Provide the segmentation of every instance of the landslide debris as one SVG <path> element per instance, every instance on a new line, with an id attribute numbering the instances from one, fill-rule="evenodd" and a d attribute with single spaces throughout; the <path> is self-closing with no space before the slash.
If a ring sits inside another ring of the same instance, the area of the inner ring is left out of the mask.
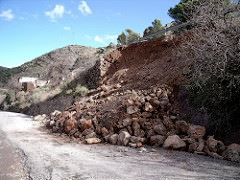
<path id="1" fill-rule="evenodd" d="M 135 148 L 139 148 L 148 145 L 159 147 L 163 147 L 169 149 L 187 151 L 193 153 L 211 156 L 211 157 L 229 160 L 239 162 L 240 152 L 239 145 L 231 145 L 227 147 L 222 142 L 217 140 L 212 136 L 206 137 L 206 131 L 205 127 L 188 123 L 180 119 L 177 112 L 172 105 L 174 99 L 173 88 L 165 85 L 151 87 L 146 90 L 125 90 L 116 92 L 117 88 L 113 86 L 103 86 L 101 92 L 84 98 L 62 112 L 56 111 L 48 115 L 35 117 L 36 120 L 43 118 L 46 125 L 49 130 L 54 133 L 63 133 L 73 138 L 89 144 L 94 144 L 104 142 L 115 145 L 128 146 Z"/>

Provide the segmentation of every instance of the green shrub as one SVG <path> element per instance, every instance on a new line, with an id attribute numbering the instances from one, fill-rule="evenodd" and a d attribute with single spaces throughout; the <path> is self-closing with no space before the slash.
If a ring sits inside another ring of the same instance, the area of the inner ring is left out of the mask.
<path id="1" fill-rule="evenodd" d="M 88 88 L 84 86 L 83 86 L 80 84 L 74 86 L 74 85 L 70 83 L 71 84 L 66 84 L 64 87 L 64 91 L 63 89 L 64 94 L 72 96 L 85 96 L 88 92 Z"/>
<path id="2" fill-rule="evenodd" d="M 84 96 L 88 93 L 88 89 L 84 86 L 80 85 L 76 85 L 78 86 L 75 88 L 74 94 L 77 96 Z"/>
<path id="3" fill-rule="evenodd" d="M 73 90 L 71 89 L 67 90 L 66 91 L 66 95 L 70 95 L 73 94 Z"/>

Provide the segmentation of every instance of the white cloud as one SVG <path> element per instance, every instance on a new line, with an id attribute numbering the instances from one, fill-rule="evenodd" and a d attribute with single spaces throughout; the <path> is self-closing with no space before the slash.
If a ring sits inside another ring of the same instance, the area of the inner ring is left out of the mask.
<path id="1" fill-rule="evenodd" d="M 0 13 L 0 17 L 4 18 L 4 20 L 9 21 L 13 20 L 15 16 L 14 15 L 11 9 L 7 9 L 9 10 L 3 11 Z"/>
<path id="2" fill-rule="evenodd" d="M 56 4 L 58 5 L 55 5 L 54 9 L 50 11 L 46 11 L 45 14 L 47 16 L 51 18 L 51 20 L 55 21 L 57 18 L 62 18 L 65 12 L 65 7 L 62 5 Z"/>
<path id="3" fill-rule="evenodd" d="M 81 3 L 80 3 L 78 8 L 84 16 L 91 15 L 92 14 L 92 10 L 91 9 L 87 3 L 86 1 L 81 1 Z"/>
<path id="4" fill-rule="evenodd" d="M 117 38 L 117 35 L 101 35 L 103 36 L 99 35 L 97 35 L 94 37 L 94 41 L 102 44 L 107 44 L 111 42 L 116 42 Z"/>
<path id="5" fill-rule="evenodd" d="M 71 27 L 67 26 L 65 26 L 64 29 L 66 31 L 71 31 Z"/>

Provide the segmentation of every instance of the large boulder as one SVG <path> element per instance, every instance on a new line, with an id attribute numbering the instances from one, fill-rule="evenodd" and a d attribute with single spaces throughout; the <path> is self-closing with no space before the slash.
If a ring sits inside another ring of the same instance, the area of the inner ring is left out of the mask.
<path id="1" fill-rule="evenodd" d="M 189 143 L 188 150 L 188 151 L 193 153 L 194 152 L 200 153 L 204 150 L 205 144 L 204 140 L 202 139 L 198 139 L 197 141 L 194 139 L 190 139 L 190 137 L 187 141 L 188 145 Z"/>
<path id="2" fill-rule="evenodd" d="M 127 146 L 129 142 L 131 136 L 127 131 L 123 131 L 119 134 L 118 139 L 118 145 L 122 145 Z"/>
<path id="3" fill-rule="evenodd" d="M 184 149 L 186 147 L 186 143 L 177 135 L 171 135 L 173 136 L 168 136 L 163 145 L 164 148 L 171 149 Z"/>
<path id="4" fill-rule="evenodd" d="M 190 125 L 188 131 L 188 135 L 192 138 L 196 139 L 200 139 L 203 138 L 206 132 L 206 128 L 202 126 L 198 125 Z"/>
<path id="5" fill-rule="evenodd" d="M 228 160 L 236 162 L 240 162 L 240 145 L 238 144 L 233 144 L 229 145 L 225 151 L 223 153 L 223 157 Z"/>
<path id="6" fill-rule="evenodd" d="M 77 121 L 73 118 L 69 119 L 64 122 L 64 131 L 66 134 L 70 134 L 72 132 L 77 129 Z"/>
<path id="7" fill-rule="evenodd" d="M 220 154 L 222 154 L 222 153 L 225 149 L 225 144 L 224 146 L 223 142 L 216 140 L 215 140 L 213 136 L 211 136 L 207 139 L 206 144 L 208 147 L 209 151 Z"/>
<path id="8" fill-rule="evenodd" d="M 81 130 L 81 131 L 85 131 L 84 130 L 92 128 L 93 126 L 92 120 L 88 119 L 90 120 L 83 119 L 80 119 L 79 124 L 78 125 Z"/>
<path id="9" fill-rule="evenodd" d="M 109 143 L 115 145 L 117 144 L 118 140 L 118 134 L 115 134 L 111 135 L 108 139 Z"/>

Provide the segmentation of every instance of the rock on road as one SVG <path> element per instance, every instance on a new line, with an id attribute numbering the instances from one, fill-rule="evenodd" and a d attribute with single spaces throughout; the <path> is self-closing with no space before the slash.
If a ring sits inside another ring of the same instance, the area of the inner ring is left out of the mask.
<path id="1" fill-rule="evenodd" d="M 90 180 L 94 179 L 99 180 L 136 180 L 185 179 L 240 179 L 240 164 L 219 160 L 203 156 L 196 155 L 183 152 L 169 151 L 158 149 L 147 148 L 147 151 L 140 152 L 139 149 L 107 145 L 87 145 L 65 142 L 63 138 L 49 134 L 41 128 L 39 123 L 34 121 L 29 117 L 21 114 L 4 112 L 0 112 L 0 180 L 23 180 L 27 179 L 38 180 Z"/>

